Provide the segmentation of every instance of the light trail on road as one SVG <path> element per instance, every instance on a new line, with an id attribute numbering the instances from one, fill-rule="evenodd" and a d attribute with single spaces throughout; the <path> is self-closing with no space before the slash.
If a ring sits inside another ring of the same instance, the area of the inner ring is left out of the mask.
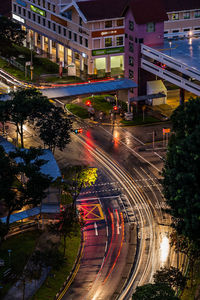
<path id="1" fill-rule="evenodd" d="M 142 193 L 135 184 L 134 181 L 128 173 L 124 170 L 115 162 L 107 156 L 105 152 L 101 150 L 97 147 L 93 148 L 82 135 L 82 137 L 76 137 L 83 143 L 96 159 L 99 163 L 105 167 L 120 184 L 126 192 L 130 201 L 136 206 L 140 203 L 143 208 L 143 212 L 139 209 L 137 210 L 138 218 L 138 224 L 141 231 L 141 239 L 139 245 L 138 257 L 132 277 L 127 290 L 131 290 L 136 278 L 138 283 L 143 274 L 147 272 L 148 268 L 151 268 L 151 263 L 152 251 L 154 247 L 154 238 L 149 240 L 145 240 L 144 235 L 144 230 L 148 228 L 148 232 L 150 232 L 150 236 L 154 237 L 154 218 L 151 210 L 144 197 Z M 124 299 L 128 291 L 126 290 L 119 299 Z"/>

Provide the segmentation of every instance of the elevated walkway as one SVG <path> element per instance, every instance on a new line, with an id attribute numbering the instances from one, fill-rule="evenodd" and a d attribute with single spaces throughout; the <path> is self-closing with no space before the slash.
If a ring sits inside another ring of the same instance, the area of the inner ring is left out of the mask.
<path id="1" fill-rule="evenodd" d="M 126 78 L 122 78 L 122 79 L 111 80 L 107 80 L 99 82 L 79 84 L 70 85 L 63 87 L 49 88 L 41 90 L 44 96 L 48 96 L 47 97 L 52 99 L 57 98 L 61 98 L 73 96 L 86 95 L 105 93 L 120 90 L 128 90 L 132 88 L 136 88 L 137 84 L 131 80 Z"/>
<path id="2" fill-rule="evenodd" d="M 200 45 L 200 38 L 191 38 L 189 39 L 178 40 L 170 41 L 165 41 L 163 48 L 155 48 L 149 47 L 143 44 L 141 47 L 142 58 L 141 61 L 141 68 L 180 87 L 200 97 L 200 53 L 199 49 Z"/>

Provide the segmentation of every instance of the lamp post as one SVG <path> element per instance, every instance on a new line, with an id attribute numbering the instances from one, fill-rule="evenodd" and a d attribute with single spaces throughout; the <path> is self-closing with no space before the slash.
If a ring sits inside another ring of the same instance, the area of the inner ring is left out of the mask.
<path id="1" fill-rule="evenodd" d="M 171 49 L 172 43 L 173 42 L 169 41 L 170 51 L 170 57 L 171 55 Z"/>
<path id="2" fill-rule="evenodd" d="M 33 37 L 31 34 L 31 45 L 30 43 L 31 49 L 30 48 L 31 52 L 31 63 L 30 68 L 31 76 L 31 80 L 33 80 Z"/>

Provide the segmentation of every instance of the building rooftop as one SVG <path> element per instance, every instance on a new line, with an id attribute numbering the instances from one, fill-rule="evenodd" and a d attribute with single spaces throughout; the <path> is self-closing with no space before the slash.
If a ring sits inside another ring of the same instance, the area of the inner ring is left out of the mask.
<path id="1" fill-rule="evenodd" d="M 165 8 L 167 12 L 179 11 L 195 9 L 200 9 L 200 1 L 198 0 L 164 0 L 164 2 Z"/>
<path id="2" fill-rule="evenodd" d="M 139 24 L 145 24 L 149 22 L 160 22 L 167 21 L 168 17 L 166 13 L 164 5 L 162 0 L 155 0 L 151 1 L 147 0 L 131 0 L 127 5 L 125 11 L 125 13 L 127 9 L 129 6 L 131 10 L 136 23 Z"/>
<path id="3" fill-rule="evenodd" d="M 119 90 L 135 88 L 137 87 L 137 85 L 133 80 L 125 78 L 120 79 L 112 80 L 107 80 L 98 82 L 81 84 L 71 85 L 63 87 L 53 88 L 48 88 L 41 90 L 41 91 L 43 95 L 48 97 L 49 98 L 61 98 L 73 96 L 85 95 L 89 95 L 93 94 L 104 93 Z"/>
<path id="4" fill-rule="evenodd" d="M 46 162 L 45 164 L 41 166 L 40 170 L 42 174 L 50 176 L 54 182 L 57 178 L 61 177 L 61 173 L 53 154 L 50 150 L 44 148 L 43 153 L 40 157 L 39 155 L 39 159 L 45 160 Z M 4 149 L 4 150 L 6 153 L 15 152 L 16 148 L 14 145 L 1 137 L 0 140 L 0 147 L 1 145 Z M 23 149 L 24 151 L 28 151 L 28 149 Z M 19 161 L 17 157 L 16 160 L 17 163 Z"/>
<path id="5" fill-rule="evenodd" d="M 157 47 L 152 47 L 155 49 L 161 51 L 161 52 L 174 58 L 182 63 L 194 68 L 200 71 L 200 50 L 199 52 L 200 46 L 200 37 L 196 38 L 191 38 L 179 39 L 171 41 L 171 48 L 170 45 L 170 41 L 165 39 L 163 48 L 158 49 Z"/>
<path id="6" fill-rule="evenodd" d="M 77 4 L 79 8 L 88 21 L 102 20 L 107 19 L 117 18 L 121 17 L 122 12 L 124 9 L 129 0 L 94 0 L 92 1 L 83 1 L 77 2 Z"/>

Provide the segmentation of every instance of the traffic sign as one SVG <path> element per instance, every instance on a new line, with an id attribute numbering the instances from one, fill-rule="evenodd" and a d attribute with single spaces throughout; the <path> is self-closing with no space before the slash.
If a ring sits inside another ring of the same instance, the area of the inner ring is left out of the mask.
<path id="1" fill-rule="evenodd" d="M 167 134 L 165 133 L 170 133 L 171 129 L 170 131 L 170 128 L 163 128 L 163 135 Z"/>

